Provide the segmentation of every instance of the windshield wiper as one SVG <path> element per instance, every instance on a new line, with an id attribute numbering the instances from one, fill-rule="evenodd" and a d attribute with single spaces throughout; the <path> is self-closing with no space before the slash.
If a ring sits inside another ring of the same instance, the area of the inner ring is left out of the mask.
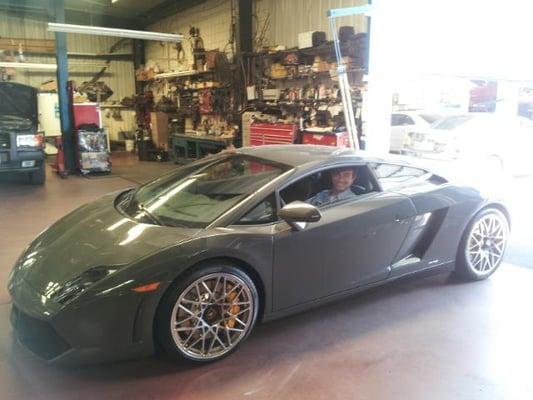
<path id="1" fill-rule="evenodd" d="M 142 203 L 138 203 L 137 206 L 137 208 L 147 216 L 155 223 L 162 226 L 164 225 L 159 218 L 149 211 Z"/>

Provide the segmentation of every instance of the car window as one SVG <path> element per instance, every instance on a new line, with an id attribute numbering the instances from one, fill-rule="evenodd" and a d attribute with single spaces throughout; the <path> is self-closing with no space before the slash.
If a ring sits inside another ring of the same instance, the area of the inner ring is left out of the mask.
<path id="1" fill-rule="evenodd" d="M 289 169 L 291 167 L 244 155 L 236 154 L 222 158 L 202 168 L 189 171 L 184 175 L 181 170 L 174 175 L 167 176 L 140 187 L 123 211 L 135 218 L 148 222 L 158 223 L 163 225 L 201 228 L 206 226 L 232 207 Z"/>
<path id="2" fill-rule="evenodd" d="M 414 125 L 415 123 L 413 119 L 409 116 L 408 115 L 404 115 L 404 118 L 403 125 Z"/>
<path id="3" fill-rule="evenodd" d="M 277 219 L 276 206 L 276 199 L 275 194 L 271 194 L 271 195 L 257 205 L 237 222 L 237 224 L 262 224 L 275 222 L 278 218 Z"/>
<path id="4" fill-rule="evenodd" d="M 410 117 L 408 115 L 402 114 L 397 114 L 397 113 L 391 115 L 391 126 L 413 125 L 415 124 L 414 120 Z"/>
<path id="5" fill-rule="evenodd" d="M 391 126 L 398 126 L 402 125 L 403 115 L 401 114 L 392 114 L 391 117 Z"/>
<path id="6" fill-rule="evenodd" d="M 431 124 L 441 118 L 442 117 L 437 114 L 432 114 L 423 113 L 419 114 L 419 116 L 428 123 Z"/>
<path id="7" fill-rule="evenodd" d="M 280 191 L 280 195 L 282 206 L 290 203 L 294 201 L 303 201 L 314 205 L 320 208 L 334 204 L 344 202 L 362 195 L 373 192 L 378 191 L 377 187 L 374 183 L 366 166 L 345 166 L 325 169 L 304 177 L 291 184 Z M 351 170 L 355 172 L 350 174 Z"/>
<path id="8" fill-rule="evenodd" d="M 428 172 L 422 169 L 402 165 L 383 163 L 373 163 L 369 164 L 376 174 L 377 178 L 381 185 L 383 190 L 388 190 L 392 188 L 402 186 L 417 179 L 422 176 L 426 175 Z"/>
<path id="9" fill-rule="evenodd" d="M 432 129 L 445 130 L 451 130 L 456 128 L 470 121 L 474 118 L 472 115 L 461 115 L 457 116 L 452 116 L 443 118 L 439 120 L 432 124 Z"/>

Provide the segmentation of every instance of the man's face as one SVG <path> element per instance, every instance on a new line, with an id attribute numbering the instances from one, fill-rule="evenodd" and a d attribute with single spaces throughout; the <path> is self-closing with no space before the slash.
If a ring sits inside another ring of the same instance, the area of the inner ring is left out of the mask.
<path id="1" fill-rule="evenodd" d="M 351 187 L 355 180 L 356 176 L 354 170 L 350 169 L 337 169 L 332 172 L 332 186 L 333 191 L 339 193 L 344 191 Z"/>

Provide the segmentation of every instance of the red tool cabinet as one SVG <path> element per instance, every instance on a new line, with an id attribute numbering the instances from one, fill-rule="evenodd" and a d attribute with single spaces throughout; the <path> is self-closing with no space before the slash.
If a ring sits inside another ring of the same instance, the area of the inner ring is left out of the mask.
<path id="1" fill-rule="evenodd" d="M 341 147 L 349 147 L 349 139 L 348 132 L 314 132 L 304 131 L 303 136 L 302 143 L 305 144 L 323 145 Z"/>
<path id="2" fill-rule="evenodd" d="M 294 142 L 297 130 L 297 125 L 293 124 L 273 123 L 252 123 L 250 129 L 250 146 L 257 146 L 275 144 L 291 144 Z"/>

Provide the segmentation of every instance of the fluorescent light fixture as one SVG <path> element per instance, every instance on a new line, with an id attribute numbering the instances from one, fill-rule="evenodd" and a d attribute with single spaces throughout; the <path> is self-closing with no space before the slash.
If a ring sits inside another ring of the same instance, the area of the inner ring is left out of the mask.
<path id="1" fill-rule="evenodd" d="M 159 41 L 180 42 L 183 40 L 183 35 L 156 32 L 121 29 L 102 27 L 56 23 L 48 23 L 48 31 L 56 32 L 73 33 L 107 36 L 138 39 Z"/>
<path id="2" fill-rule="evenodd" d="M 31 69 L 52 70 L 56 70 L 58 65 L 54 64 L 50 64 L 32 63 L 7 62 L 0 62 L 0 67 L 7 68 L 12 68 Z"/>

